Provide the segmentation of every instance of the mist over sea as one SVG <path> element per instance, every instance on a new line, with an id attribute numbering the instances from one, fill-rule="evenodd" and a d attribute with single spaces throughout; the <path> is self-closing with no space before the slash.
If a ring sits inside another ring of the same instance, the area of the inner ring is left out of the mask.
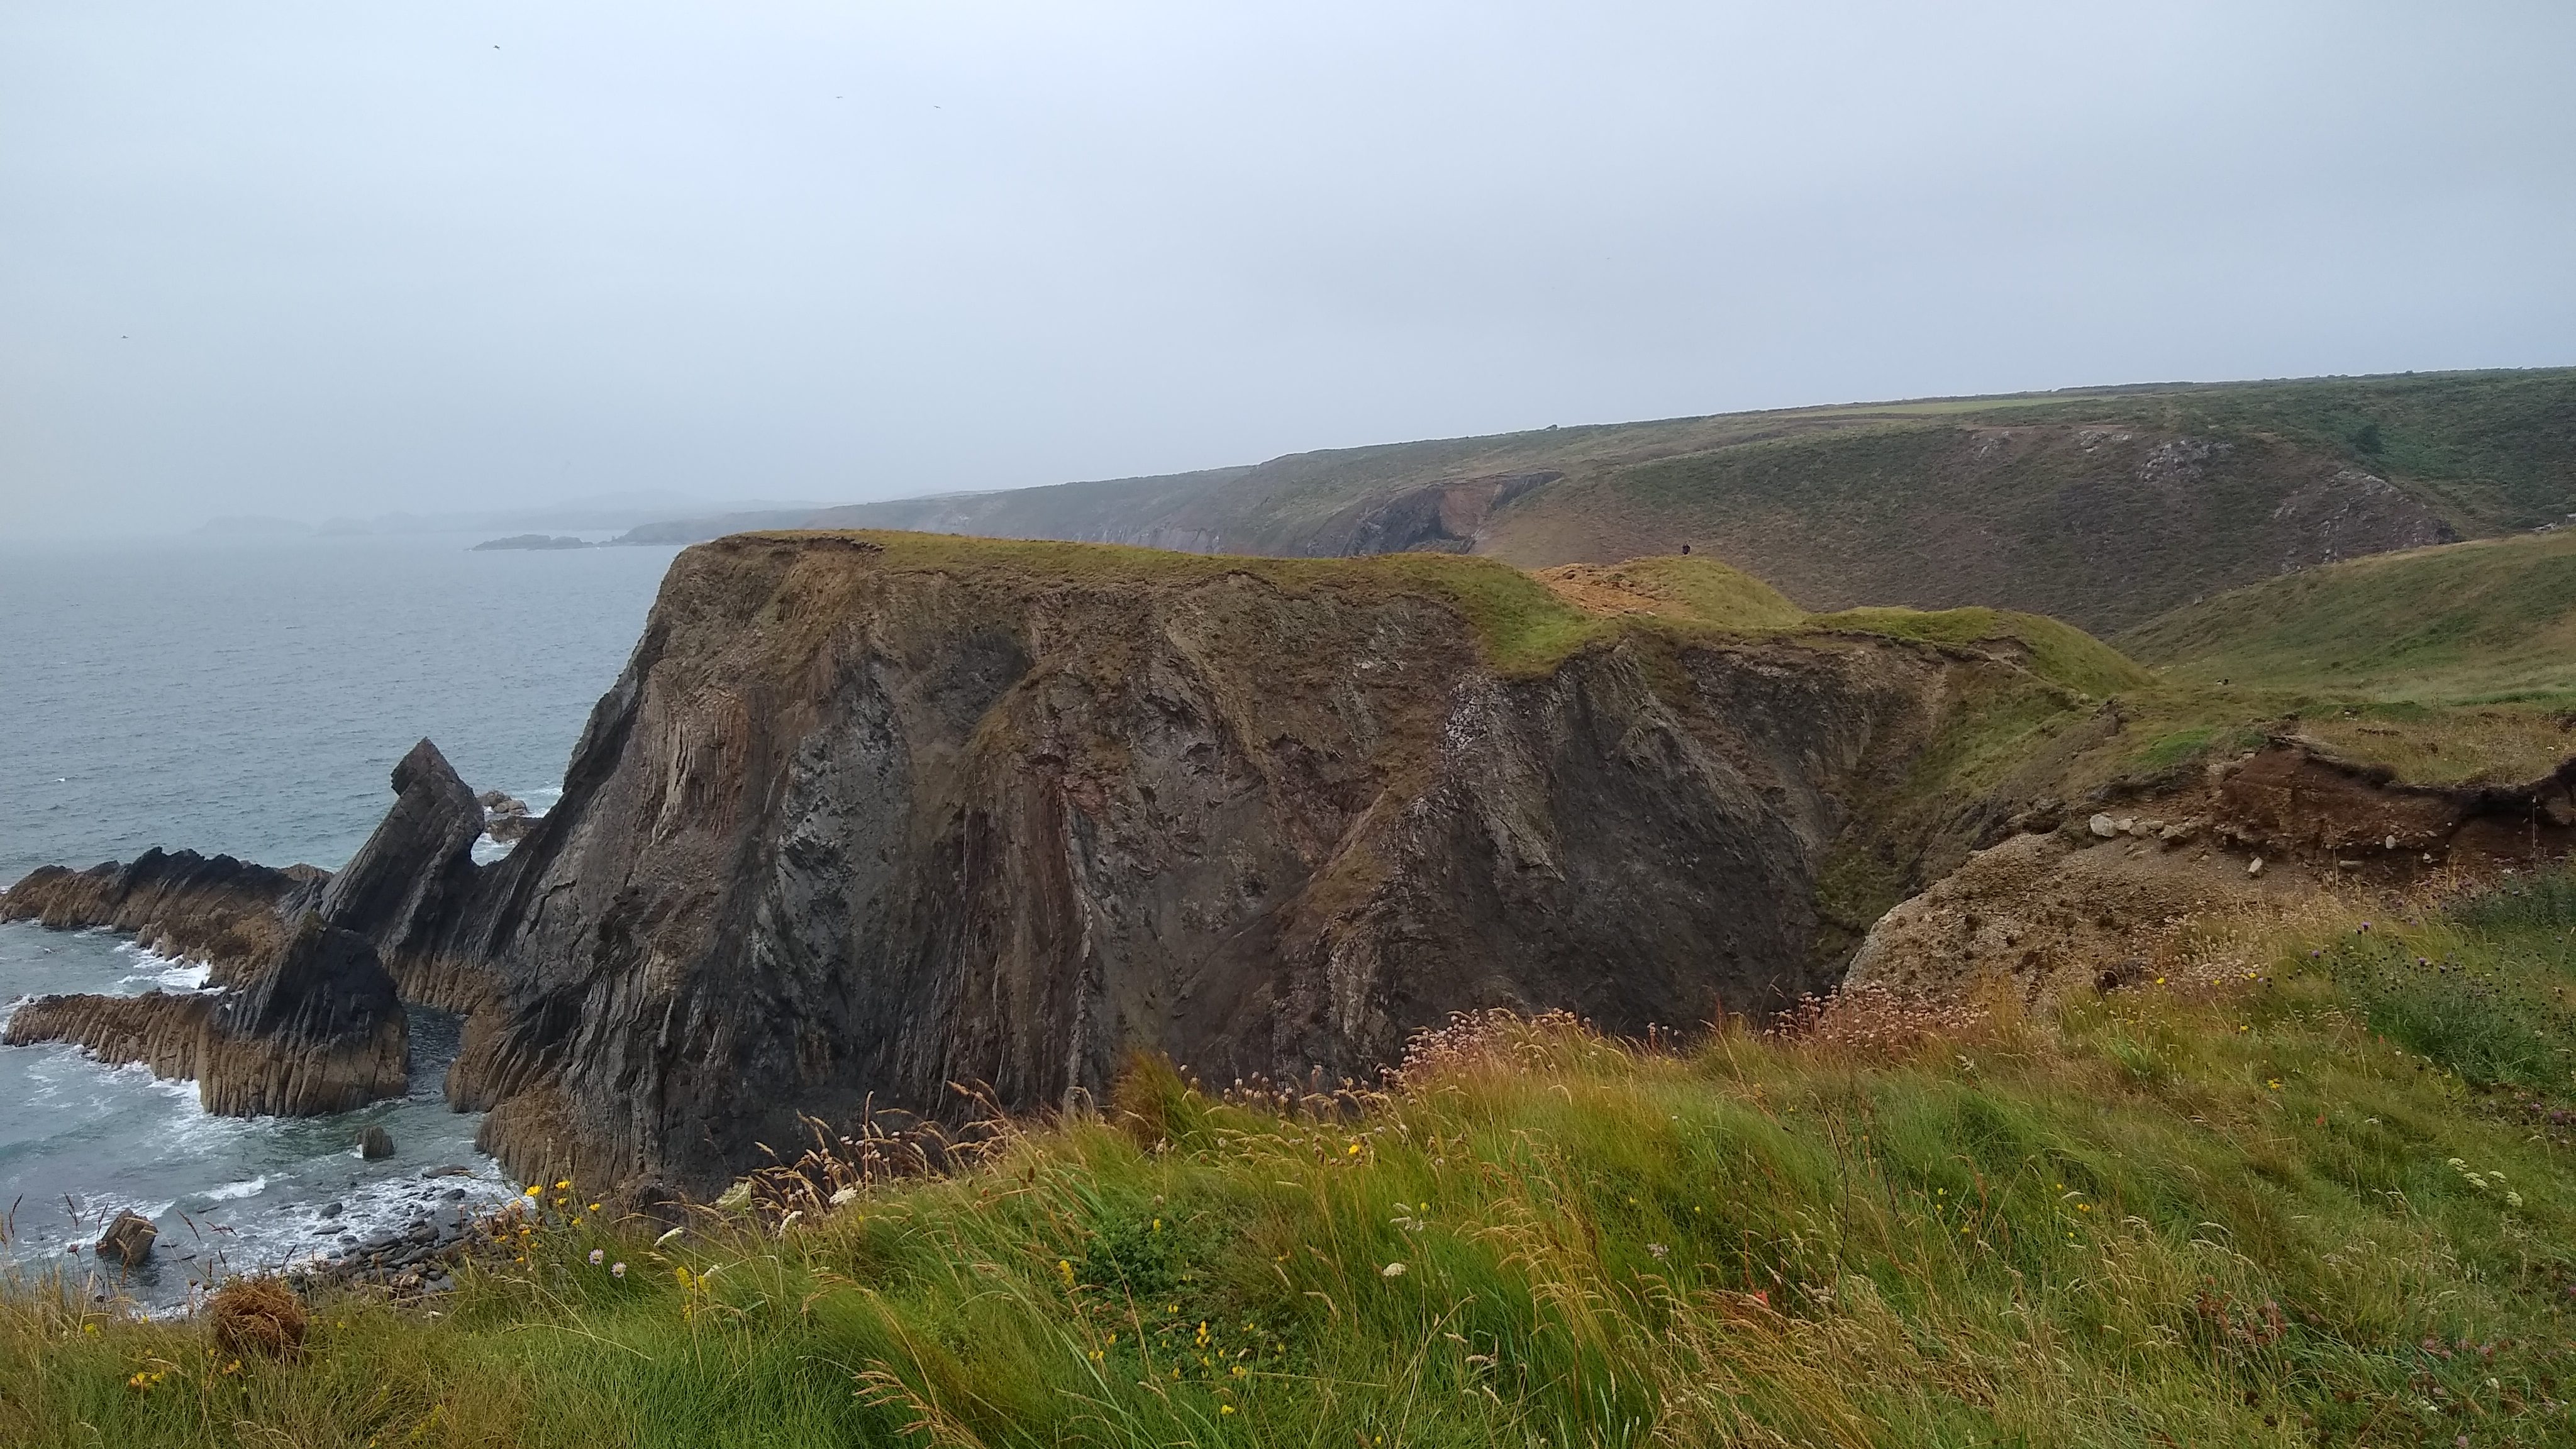
<path id="1" fill-rule="evenodd" d="M 432 738 L 475 789 L 499 788 L 548 809 L 588 711 L 626 662 L 674 549 L 629 547 L 556 552 L 469 552 L 473 537 L 0 543 L 0 886 L 43 864 L 124 860 L 155 844 L 278 864 L 342 865 L 392 802 L 388 772 L 414 740 Z M 476 1118 L 449 1112 L 438 1094 L 456 1028 L 443 1014 L 414 1011 L 412 1096 L 334 1118 L 215 1119 L 198 1110 L 193 1083 L 156 1083 L 142 1068 L 106 1068 L 66 1046 L 0 1047 L 0 1197 L 11 1260 L 92 1268 L 84 1246 L 119 1209 L 141 1210 L 163 1226 L 159 1261 L 128 1287 L 149 1301 L 173 1301 L 218 1262 L 260 1265 L 347 1247 L 374 1232 L 510 1191 L 494 1164 L 471 1149 Z M 106 933 L 60 933 L 0 924 L 0 1017 L 30 993 L 190 989 L 203 975 Z M 379 1121 L 394 1134 L 396 1156 L 366 1164 L 354 1152 L 360 1130 Z M 473 1169 L 463 1177 L 422 1178 L 449 1164 Z"/>

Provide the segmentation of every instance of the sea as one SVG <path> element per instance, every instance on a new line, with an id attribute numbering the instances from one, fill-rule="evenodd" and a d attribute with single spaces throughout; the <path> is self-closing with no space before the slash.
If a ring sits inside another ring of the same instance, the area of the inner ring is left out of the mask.
<path id="1" fill-rule="evenodd" d="M 473 537 L 419 535 L 0 543 L 0 886 L 48 862 L 84 867 L 162 845 L 274 864 L 343 865 L 392 803 L 389 770 L 417 739 L 432 739 L 472 787 L 513 793 L 541 813 L 553 803 L 586 714 L 624 666 L 675 548 L 626 546 L 556 551 L 472 551 Z M 351 1250 L 384 1233 L 512 1195 L 517 1186 L 473 1146 L 478 1119 L 449 1110 L 439 1090 L 458 1038 L 453 1016 L 413 1009 L 411 1094 L 352 1113 L 311 1119 L 217 1117 L 200 1110 L 194 1084 L 100 1063 L 65 1045 L 0 1048 L 0 1262 L 19 1277 L 58 1273 L 84 1293 L 121 1293 L 150 1309 L 177 1306 L 223 1272 L 284 1267 Z M 106 931 L 56 932 L 21 923 L 0 925 L 0 1018 L 31 994 L 201 989 L 205 970 Z M 129 1209 L 160 1225 L 159 1252 L 133 1274 L 97 1263 L 88 1250 L 105 1224 Z M 356 1149 L 362 1130 L 379 1123 L 393 1136 L 394 1156 L 370 1163 Z"/>

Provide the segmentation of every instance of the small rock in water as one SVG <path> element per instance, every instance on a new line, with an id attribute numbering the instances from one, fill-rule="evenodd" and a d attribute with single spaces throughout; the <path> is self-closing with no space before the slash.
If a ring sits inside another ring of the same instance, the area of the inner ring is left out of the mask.
<path id="1" fill-rule="evenodd" d="M 471 1175 L 472 1169 L 466 1166 L 450 1164 L 434 1168 L 424 1169 L 420 1175 L 425 1180 L 432 1180 L 440 1178 Z"/>
<path id="2" fill-rule="evenodd" d="M 139 1265 L 151 1255 L 158 1233 L 157 1226 L 150 1220 L 130 1211 L 121 1212 L 98 1241 L 95 1251 L 98 1256 L 115 1260 L 130 1266 Z"/>
<path id="3" fill-rule="evenodd" d="M 444 1200 L 452 1202 L 462 1202 L 466 1195 L 462 1188 L 450 1188 L 443 1195 Z"/>
<path id="4" fill-rule="evenodd" d="M 325 1205 L 319 1212 L 319 1216 L 324 1219 L 337 1218 L 345 1209 L 345 1204 L 335 1201 Z"/>
<path id="5" fill-rule="evenodd" d="M 2122 833 L 2119 824 L 2106 813 L 2097 813 L 2089 820 L 2089 829 L 2094 836 L 2104 839 L 2111 839 Z"/>
<path id="6" fill-rule="evenodd" d="M 383 1125 L 377 1124 L 366 1128 L 361 1139 L 362 1156 L 368 1160 L 376 1160 L 393 1156 L 395 1149 L 393 1140 Z"/>

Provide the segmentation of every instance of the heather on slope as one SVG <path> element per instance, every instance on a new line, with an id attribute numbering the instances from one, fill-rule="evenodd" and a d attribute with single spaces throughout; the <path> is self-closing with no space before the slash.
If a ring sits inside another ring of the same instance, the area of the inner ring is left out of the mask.
<path id="1" fill-rule="evenodd" d="M 1683 1048 L 1611 1044 L 1566 1021 L 1472 1023 L 1422 1044 L 1398 1082 L 1297 1104 L 1258 1090 L 1197 1090 L 1168 1067 L 1141 1063 L 1100 1110 L 1012 1133 L 952 1177 L 865 1183 L 836 1204 L 773 1173 L 743 1208 L 709 1210 L 675 1238 L 592 1211 L 575 1184 L 550 1183 L 458 1291 L 427 1306 L 326 1296 L 297 1355 L 269 1358 L 199 1321 L 144 1323 L 23 1288 L 0 1301 L 0 1439 L 24 1445 L 1576 1444 L 2525 1445 L 2569 1439 L 2576 1231 L 2570 985 L 2576 878 L 2556 876 L 2450 901 L 2316 901 L 2295 918 L 2214 922 L 2183 936 L 2140 986 L 2043 1009 L 1847 1000 L 1772 1038 L 1731 1031 Z"/>

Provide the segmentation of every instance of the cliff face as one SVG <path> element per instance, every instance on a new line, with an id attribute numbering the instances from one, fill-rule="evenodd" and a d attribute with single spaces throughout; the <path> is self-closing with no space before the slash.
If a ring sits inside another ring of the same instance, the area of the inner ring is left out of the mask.
<path id="1" fill-rule="evenodd" d="M 426 741 L 402 760 L 387 819 L 337 877 L 155 853 L 125 868 L 38 872 L 0 901 L 0 912 L 136 930 L 224 962 L 216 995 L 44 999 L 17 1010 L 10 1041 L 61 1039 L 197 1080 L 216 1111 L 324 1113 L 404 1088 L 403 999 L 442 1002 L 470 1013 L 449 1091 L 459 1107 L 489 1108 L 484 1141 L 524 1177 L 557 1169 L 703 1192 L 804 1135 L 803 1118 L 844 1121 L 873 1105 L 938 1115 L 969 1085 L 1016 1109 L 1099 1094 L 1133 1051 L 1162 1051 L 1209 1079 L 1361 1076 L 1456 1010 L 1569 1008 L 1621 1034 L 1773 1010 L 1838 979 L 1860 898 L 1921 883 L 1998 829 L 2011 789 L 1947 790 L 1944 771 L 1995 749 L 1997 720 L 2025 732 L 2076 717 L 2119 657 L 2045 621 L 1947 619 L 1948 643 L 1804 617 L 1756 583 L 1689 559 L 1539 579 L 1489 561 L 1411 553 L 1364 560 L 1225 559 L 1102 547 L 892 535 L 801 534 L 729 537 L 680 556 L 627 671 L 593 712 L 556 807 L 497 865 L 472 864 L 481 806 Z M 1487 507 L 1515 482 L 1498 480 L 1447 509 Z"/>
<path id="2" fill-rule="evenodd" d="M 700 1190 L 802 1135 L 798 1114 L 838 1119 L 869 1103 L 939 1111 L 955 1083 L 987 1085 L 1006 1106 L 1046 1105 L 1105 1086 L 1127 1051 L 1160 1049 L 1207 1077 L 1357 1073 L 1393 1058 L 1409 1032 L 1476 1006 L 1569 1007 L 1618 1032 L 1775 1007 L 1830 982 L 1840 963 L 1818 953 L 1817 872 L 1848 838 L 1856 799 L 1895 788 L 1973 682 L 2012 663 L 1874 638 L 1591 627 L 1523 574 L 1469 559 L 1316 564 L 1211 560 L 1048 545 L 960 545 L 899 535 L 728 538 L 680 556 L 628 671 L 594 713 L 557 807 L 485 884 L 479 931 L 493 992 L 449 1081 L 460 1105 L 491 1106 L 486 1141 L 523 1172 L 572 1159 L 591 1177 L 647 1174 Z"/>

